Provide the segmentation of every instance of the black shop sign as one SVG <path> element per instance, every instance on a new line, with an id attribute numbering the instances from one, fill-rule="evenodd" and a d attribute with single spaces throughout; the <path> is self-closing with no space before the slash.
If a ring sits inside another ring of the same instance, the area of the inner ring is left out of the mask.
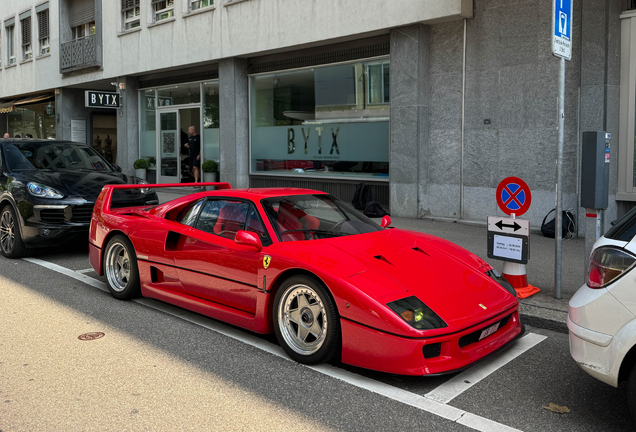
<path id="1" fill-rule="evenodd" d="M 120 100 L 120 94 L 115 92 L 106 92 L 94 91 L 86 90 L 85 93 L 85 107 L 100 108 L 110 108 L 117 109 L 121 107 Z"/>

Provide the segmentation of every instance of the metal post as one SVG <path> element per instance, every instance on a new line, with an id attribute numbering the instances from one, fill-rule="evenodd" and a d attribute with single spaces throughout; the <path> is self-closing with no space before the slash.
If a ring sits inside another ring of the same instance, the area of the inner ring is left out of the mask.
<path id="1" fill-rule="evenodd" d="M 561 299 L 561 284 L 562 262 L 562 175 L 564 144 L 564 114 L 565 92 L 565 59 L 560 57 L 559 76 L 558 117 L 559 115 L 557 155 L 557 176 L 556 199 L 555 232 L 555 276 L 554 295 L 556 299 Z"/>

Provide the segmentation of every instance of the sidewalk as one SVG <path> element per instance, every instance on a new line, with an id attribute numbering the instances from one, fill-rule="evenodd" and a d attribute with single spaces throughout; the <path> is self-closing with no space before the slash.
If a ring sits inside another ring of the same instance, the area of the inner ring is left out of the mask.
<path id="1" fill-rule="evenodd" d="M 561 299 L 555 299 L 554 294 L 555 264 L 555 239 L 544 237 L 540 232 L 532 231 L 530 237 L 530 255 L 526 270 L 529 284 L 542 289 L 539 293 L 524 299 L 520 299 L 520 313 L 525 324 L 557 331 L 567 333 L 566 325 L 569 300 L 584 282 L 585 238 L 576 238 L 562 241 Z M 391 225 L 399 228 L 423 232 L 443 238 L 459 245 L 472 252 L 485 260 L 501 273 L 504 261 L 489 259 L 487 255 L 487 237 L 486 222 L 480 225 L 466 223 L 425 219 L 411 219 L 394 217 Z"/>

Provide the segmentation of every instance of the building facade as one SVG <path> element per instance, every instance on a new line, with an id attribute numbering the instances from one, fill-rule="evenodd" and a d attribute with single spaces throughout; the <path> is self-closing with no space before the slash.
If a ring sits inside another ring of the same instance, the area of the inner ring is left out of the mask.
<path id="1" fill-rule="evenodd" d="M 357 183 L 371 185 L 373 196 L 396 216 L 441 218 L 484 223 L 488 215 L 502 215 L 494 197 L 498 183 L 507 176 L 521 177 L 532 189 L 532 204 L 526 217 L 536 229 L 555 202 L 557 143 L 558 59 L 551 54 L 551 0 L 255 0 L 18 0 L 3 2 L 0 12 L 0 128 L 14 134 L 86 142 L 130 174 L 136 158 L 150 161 L 149 180 L 161 183 L 191 181 L 186 151 L 182 146 L 188 126 L 195 126 L 202 139 L 202 158 L 220 161 L 220 179 L 236 186 L 295 186 L 322 189 L 350 202 Z M 579 232 L 584 232 L 584 209 L 580 209 L 581 135 L 584 130 L 611 132 L 609 207 L 604 213 L 605 227 L 636 203 L 636 181 L 634 145 L 636 109 L 636 12 L 631 0 L 573 0 L 573 57 L 566 65 L 566 84 L 563 174 L 563 207 L 578 213 Z M 93 92 L 95 105 L 87 102 L 87 91 Z"/>

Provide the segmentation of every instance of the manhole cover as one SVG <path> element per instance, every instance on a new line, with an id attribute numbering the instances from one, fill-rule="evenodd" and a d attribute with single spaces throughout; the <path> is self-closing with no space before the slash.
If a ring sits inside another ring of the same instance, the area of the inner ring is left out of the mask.
<path id="1" fill-rule="evenodd" d="M 102 338 L 106 334 L 102 332 L 90 332 L 81 335 L 77 338 L 84 341 L 88 341 L 97 339 Z"/>

